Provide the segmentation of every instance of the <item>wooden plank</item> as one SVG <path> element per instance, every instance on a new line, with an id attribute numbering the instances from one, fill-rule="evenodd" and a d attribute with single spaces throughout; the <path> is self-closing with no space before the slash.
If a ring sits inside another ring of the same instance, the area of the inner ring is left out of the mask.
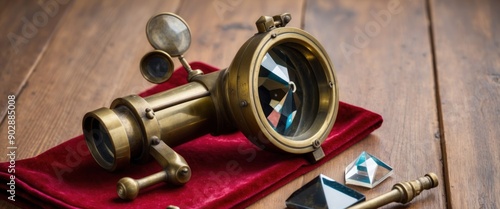
<path id="1" fill-rule="evenodd" d="M 340 100 L 363 107 L 381 114 L 385 120 L 382 127 L 366 139 L 349 149 L 320 168 L 304 177 L 306 183 L 321 172 L 339 181 L 344 183 L 344 168 L 363 151 L 367 151 L 393 166 L 395 174 L 375 188 L 370 190 L 355 187 L 351 187 L 363 193 L 370 199 L 390 190 L 393 184 L 402 181 L 413 180 L 429 172 L 435 172 L 443 183 L 441 153 L 431 50 L 426 9 L 426 2 L 422 0 L 412 1 L 383 0 L 379 1 L 363 0 L 358 1 L 340 0 L 331 1 L 319 0 L 315 1 L 307 1 L 304 26 L 306 31 L 317 37 L 329 53 L 336 68 L 340 87 Z M 446 203 L 444 185 L 423 193 L 409 204 L 409 208 L 444 208 Z"/>
<path id="2" fill-rule="evenodd" d="M 257 32 L 255 25 L 255 21 L 262 15 L 266 15 L 270 16 L 287 12 L 293 14 L 292 19 L 289 25 L 295 27 L 299 27 L 301 23 L 303 0 L 285 1 L 268 1 L 260 0 L 256 1 L 230 0 L 216 0 L 212 1 L 183 1 L 179 14 L 189 23 L 193 39 L 190 50 L 185 54 L 188 60 L 196 60 L 205 62 L 225 69 L 230 64 L 240 47 L 247 40 Z"/>
<path id="3" fill-rule="evenodd" d="M 500 12 L 500 2 L 492 0 L 470 1 L 463 0 L 457 1 L 446 1 L 431 1 L 435 44 L 436 62 L 441 100 L 444 135 L 444 143 L 446 147 L 445 157 L 448 171 L 448 202 L 450 208 L 500 208 L 500 201 L 498 197 L 500 190 L 500 163 L 497 159 L 500 155 L 500 86 Z"/>
<path id="4" fill-rule="evenodd" d="M 49 43 L 54 30 L 59 22 L 70 2 L 66 0 L 55 0 L 39 1 L 22 0 L 18 1 L 2 1 L 0 7 L 0 29 L 2 37 L 0 40 L 0 70 L 0 122 L 4 118 L 6 111 L 8 95 L 19 95 L 29 76 L 33 71 L 39 60 L 43 55 L 46 47 Z"/>

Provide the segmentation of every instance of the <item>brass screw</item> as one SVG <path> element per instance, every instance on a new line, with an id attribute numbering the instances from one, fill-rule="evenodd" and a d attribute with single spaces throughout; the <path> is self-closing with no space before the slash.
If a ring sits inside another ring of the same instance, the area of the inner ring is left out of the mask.
<path id="1" fill-rule="evenodd" d="M 181 173 L 183 175 L 187 175 L 189 173 L 189 169 L 187 167 L 183 167 L 185 168 L 182 168 Z"/>
<path id="2" fill-rule="evenodd" d="M 151 144 L 154 145 L 158 145 L 160 143 L 160 139 L 156 136 L 152 136 L 151 139 Z"/>
<path id="3" fill-rule="evenodd" d="M 155 115 L 153 111 L 151 110 L 153 109 L 147 108 L 145 109 L 146 113 L 146 117 L 149 119 L 153 119 Z"/>
<path id="4" fill-rule="evenodd" d="M 244 100 L 240 102 L 240 106 L 242 107 L 246 107 L 248 104 L 249 103 L 245 100 Z"/>
<path id="5" fill-rule="evenodd" d="M 316 149 L 320 147 L 321 145 L 321 143 L 317 140 L 315 140 L 312 145 L 314 149 L 315 148 Z"/>

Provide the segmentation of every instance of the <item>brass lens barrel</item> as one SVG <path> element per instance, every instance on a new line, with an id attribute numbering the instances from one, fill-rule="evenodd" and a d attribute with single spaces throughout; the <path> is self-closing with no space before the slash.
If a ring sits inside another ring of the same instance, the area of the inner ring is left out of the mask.
<path id="1" fill-rule="evenodd" d="M 92 155 L 101 167 L 111 171 L 123 166 L 133 161 L 145 161 L 149 155 L 150 140 L 160 139 L 170 146 L 174 146 L 208 133 L 215 128 L 215 108 L 209 90 L 202 84 L 194 81 L 182 86 L 144 98 L 134 95 L 117 99 L 112 103 L 111 108 L 102 108 L 88 113 L 84 116 L 83 123 L 84 135 Z"/>

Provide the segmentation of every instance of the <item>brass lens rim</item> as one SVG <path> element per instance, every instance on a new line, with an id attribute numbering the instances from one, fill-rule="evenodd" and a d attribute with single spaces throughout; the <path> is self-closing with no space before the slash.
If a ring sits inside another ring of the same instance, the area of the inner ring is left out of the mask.
<path id="1" fill-rule="evenodd" d="M 130 161 L 130 148 L 126 131 L 115 112 L 109 109 L 104 107 L 88 113 L 84 116 L 83 123 L 84 136 L 90 152 L 93 157 L 101 167 L 109 171 L 113 171 L 120 167 L 127 165 Z M 99 147 L 103 145 L 97 143 L 107 143 L 103 141 L 95 141 L 99 139 L 94 138 L 92 127 L 94 122 L 98 122 L 101 127 L 104 128 L 104 133 L 109 141 L 111 143 L 111 147 L 104 144 L 106 151 L 110 153 L 112 159 L 108 161 L 109 156 L 104 156 L 109 153 L 101 153 Z"/>
<path id="2" fill-rule="evenodd" d="M 119 106 L 124 106 L 128 108 L 134 116 L 135 120 L 138 124 L 141 130 L 141 136 L 142 143 L 140 143 L 140 147 L 141 151 L 138 156 L 129 157 L 132 161 L 142 163 L 147 162 L 150 156 L 149 151 L 152 139 L 156 137 L 156 138 L 161 139 L 161 134 L 159 125 L 158 121 L 156 117 L 150 118 L 147 117 L 147 110 L 155 111 L 154 110 L 147 101 L 143 98 L 137 95 L 131 95 L 122 98 L 118 98 L 113 101 L 110 107 L 111 109 L 115 109 Z M 130 142 L 126 141 L 130 144 Z"/>
<path id="3" fill-rule="evenodd" d="M 142 58 L 140 62 L 140 70 L 143 77 L 151 83 L 160 84 L 167 81 L 172 75 L 174 71 L 174 64 L 173 60 L 169 54 L 161 50 L 156 50 L 149 52 L 145 55 Z M 148 69 L 148 64 L 150 63 L 146 62 L 153 56 L 159 57 L 160 58 L 167 63 L 168 67 L 167 71 L 164 76 L 158 77 L 157 77 L 151 74 Z"/>
<path id="4" fill-rule="evenodd" d="M 168 53 L 173 57 L 178 57 L 185 53 L 190 46 L 191 42 L 191 31 L 189 26 L 183 18 L 176 14 L 168 12 L 164 12 L 153 16 L 148 21 L 146 25 L 146 32 L 147 38 L 150 44 L 156 49 L 162 50 Z M 172 32 L 178 32 L 180 28 L 168 28 L 162 27 L 156 28 L 155 21 L 162 17 L 171 17 L 175 19 L 173 20 L 178 20 L 180 24 L 184 27 L 187 32 L 187 36 L 183 36 L 179 34 L 172 34 Z M 186 43 L 180 47 L 175 45 L 177 43 Z M 166 32 L 165 29 L 169 29 Z"/>
<path id="5" fill-rule="evenodd" d="M 228 74 L 226 84 L 228 89 L 227 100 L 231 107 L 231 112 L 234 117 L 239 129 L 247 136 L 247 138 L 259 146 L 263 146 L 272 150 L 278 150 L 298 154 L 311 152 L 317 149 L 318 142 L 322 143 L 326 138 L 330 132 L 334 124 L 338 109 L 338 89 L 333 66 L 326 52 L 316 39 L 304 31 L 296 28 L 278 28 L 266 33 L 257 34 L 251 38 L 242 46 L 228 69 Z M 284 136 L 275 131 L 273 127 L 268 123 L 267 119 L 263 113 L 258 92 L 258 79 L 261 63 L 265 54 L 274 47 L 280 45 L 284 45 L 294 48 L 302 53 L 307 60 L 320 69 L 312 69 L 318 82 L 319 95 L 318 102 L 318 111 L 316 117 L 308 117 L 313 120 L 309 129 L 296 136 Z"/>

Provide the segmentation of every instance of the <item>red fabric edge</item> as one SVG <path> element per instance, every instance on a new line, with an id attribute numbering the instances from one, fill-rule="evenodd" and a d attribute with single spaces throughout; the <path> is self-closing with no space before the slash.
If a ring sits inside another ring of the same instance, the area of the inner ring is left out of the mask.
<path id="1" fill-rule="evenodd" d="M 378 115 L 373 114 L 373 118 L 365 121 L 361 121 L 360 123 L 365 125 L 364 131 L 359 134 L 354 136 L 352 140 L 346 142 L 339 147 L 335 148 L 332 152 L 328 154 L 319 162 L 305 166 L 297 171 L 292 173 L 275 184 L 265 189 L 256 195 L 236 205 L 235 208 L 243 208 L 247 207 L 266 196 L 280 188 L 295 179 L 319 167 L 351 146 L 355 144 L 368 136 L 372 132 L 381 126 L 383 119 Z M 341 102 L 345 106 L 355 107 L 349 104 Z M 283 204 L 285 207 L 285 203 L 283 200 Z M 370 122 L 372 123 L 365 123 Z"/>

